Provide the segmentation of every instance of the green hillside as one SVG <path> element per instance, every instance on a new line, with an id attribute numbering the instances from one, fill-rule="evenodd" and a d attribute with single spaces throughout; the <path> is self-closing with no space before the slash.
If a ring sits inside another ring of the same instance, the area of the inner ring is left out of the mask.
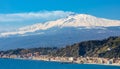
<path id="1" fill-rule="evenodd" d="M 61 56 L 62 58 L 62 56 L 66 57 L 64 56 L 71 57 L 81 57 L 79 56 L 88 57 L 86 56 L 93 57 L 98 57 L 113 58 L 117 58 L 119 57 L 120 59 L 120 37 L 109 37 L 109 38 L 101 40 L 93 40 L 85 41 L 73 44 L 74 45 L 67 46 L 63 48 L 52 48 L 48 47 L 44 48 L 38 48 L 22 49 L 18 49 L 5 51 L 1 51 L 0 53 L 6 54 L 10 54 L 10 55 L 12 54 L 21 55 L 29 53 L 33 53 L 38 52 L 42 55 L 57 56 Z"/>

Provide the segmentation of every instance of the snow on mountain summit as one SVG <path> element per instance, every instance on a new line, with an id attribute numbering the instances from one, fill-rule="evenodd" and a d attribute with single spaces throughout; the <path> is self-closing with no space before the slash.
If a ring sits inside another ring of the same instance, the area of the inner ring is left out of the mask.
<path id="1" fill-rule="evenodd" d="M 55 21 L 51 21 L 44 23 L 40 23 L 29 26 L 28 26 L 18 29 L 22 31 L 25 30 L 23 31 L 28 30 L 34 31 L 37 30 L 44 30 L 54 27 L 83 27 L 81 26 L 86 27 L 101 26 L 105 27 L 114 26 L 120 26 L 120 21 L 116 20 L 111 20 L 100 18 L 95 17 L 90 15 L 82 14 L 75 14 L 77 15 L 73 15 L 69 16 L 66 18 L 59 19 Z"/>
<path id="2" fill-rule="evenodd" d="M 44 23 L 40 23 L 29 26 L 23 27 L 18 29 L 18 31 L 14 32 L 9 32 L 1 33 L 0 35 L 5 35 L 3 36 L 9 35 L 20 34 L 24 34 L 28 32 L 34 32 L 38 30 L 46 30 L 50 28 L 57 27 L 63 28 L 66 27 L 97 27 L 95 26 L 100 27 L 105 27 L 116 26 L 120 26 L 120 21 L 118 20 L 112 20 L 101 18 L 97 18 L 97 17 L 85 14 L 74 14 L 76 15 L 71 15 L 65 18 L 60 19 L 53 21 L 49 21 Z"/>

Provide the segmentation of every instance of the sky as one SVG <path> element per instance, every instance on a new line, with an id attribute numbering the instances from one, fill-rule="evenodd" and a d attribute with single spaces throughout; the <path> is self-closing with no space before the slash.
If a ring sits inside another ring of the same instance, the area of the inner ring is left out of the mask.
<path id="1" fill-rule="evenodd" d="M 120 0 L 0 0 L 0 31 L 5 31 L 12 29 L 10 30 L 20 27 L 33 24 L 36 23 L 38 23 L 46 21 L 54 20 L 65 17 L 69 15 L 74 13 L 83 14 L 89 14 L 97 17 L 108 18 L 106 19 L 120 20 Z"/>

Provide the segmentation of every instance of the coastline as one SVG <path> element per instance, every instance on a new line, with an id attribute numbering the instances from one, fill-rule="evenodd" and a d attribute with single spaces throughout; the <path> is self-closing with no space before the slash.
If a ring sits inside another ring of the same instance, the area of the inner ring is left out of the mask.
<path id="1" fill-rule="evenodd" d="M 120 65 L 118 64 L 104 64 L 92 63 L 79 63 L 71 62 L 59 61 L 53 61 L 41 60 L 30 59 L 18 58 L 0 58 L 1 59 L 8 59 L 21 60 L 26 60 L 27 61 L 28 60 L 33 61 L 37 61 L 50 62 L 57 62 L 63 64 L 79 64 L 92 65 L 98 65 L 111 66 L 116 66 L 120 67 Z"/>
<path id="2" fill-rule="evenodd" d="M 100 65 L 111 66 L 120 66 L 119 64 L 103 64 L 91 63 L 83 63 L 85 64 L 96 65 Z"/>

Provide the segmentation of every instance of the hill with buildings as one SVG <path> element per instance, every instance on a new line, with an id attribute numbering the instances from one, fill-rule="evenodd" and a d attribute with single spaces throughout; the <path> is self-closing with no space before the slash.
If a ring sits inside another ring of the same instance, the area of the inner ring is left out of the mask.
<path id="1" fill-rule="evenodd" d="M 62 48 L 52 47 L 44 47 L 36 48 L 22 49 L 23 48 L 19 49 L 16 49 L 4 51 L 0 51 L 0 54 L 15 55 L 24 55 L 30 53 L 38 53 L 40 55 L 46 55 L 53 56 L 68 57 L 81 57 L 79 56 L 86 57 L 97 57 L 112 58 L 120 58 L 120 37 L 109 37 L 109 38 L 101 40 L 93 40 L 85 41 L 73 44 L 74 45 L 70 45 Z"/>

